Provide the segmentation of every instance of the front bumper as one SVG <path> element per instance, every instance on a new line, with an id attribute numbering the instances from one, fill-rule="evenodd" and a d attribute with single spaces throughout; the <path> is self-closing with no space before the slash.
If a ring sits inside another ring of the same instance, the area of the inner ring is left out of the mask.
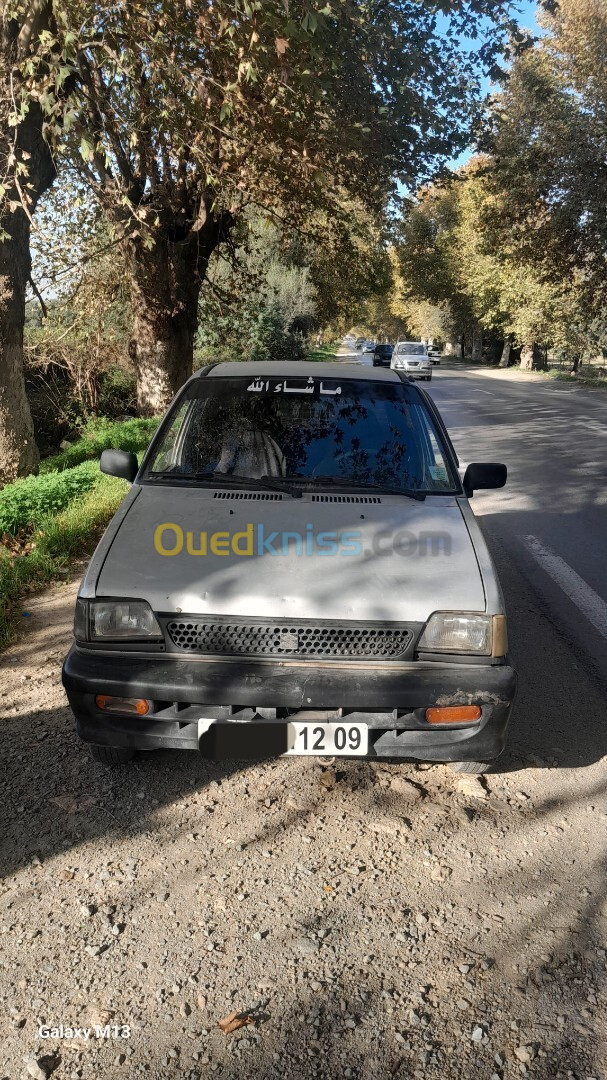
<path id="1" fill-rule="evenodd" d="M 286 720 L 366 722 L 369 727 L 369 757 L 403 757 L 427 761 L 494 760 L 504 748 L 510 713 L 516 690 L 516 674 L 508 664 L 467 664 L 430 661 L 384 662 L 305 662 L 306 661 L 173 659 L 166 656 L 134 657 L 71 648 L 63 667 L 63 683 L 83 741 L 114 747 L 198 749 L 198 720 L 204 718 L 214 721 L 199 747 L 213 756 L 219 742 L 224 749 L 222 757 L 262 756 L 244 752 L 270 724 L 284 730 Z M 448 727 L 431 726 L 425 722 L 425 709 L 433 706 L 477 705 L 482 709 L 481 719 L 475 723 Z M 152 703 L 146 717 L 111 714 L 99 710 L 95 703 L 96 694 L 144 698 Z M 230 754 L 225 755 L 225 729 L 217 740 L 215 728 L 230 725 Z"/>
<path id="2" fill-rule="evenodd" d="M 424 369 L 417 368 L 413 369 L 409 369 L 401 367 L 393 369 L 412 379 L 424 379 L 432 376 L 432 367 Z"/>

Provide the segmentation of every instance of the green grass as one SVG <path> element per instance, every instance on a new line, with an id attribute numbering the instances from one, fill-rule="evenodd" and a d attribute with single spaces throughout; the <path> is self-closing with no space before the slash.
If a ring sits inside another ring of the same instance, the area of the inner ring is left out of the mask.
<path id="1" fill-rule="evenodd" d="M 98 462 L 85 461 L 75 467 L 42 475 L 30 475 L 4 487 L 0 492 L 0 537 L 5 533 L 13 537 L 29 526 L 33 527 L 41 519 L 47 515 L 61 511 L 73 500 L 92 488 L 95 484 L 99 474 Z"/>
<path id="2" fill-rule="evenodd" d="M 577 385 L 581 385 L 599 388 L 607 388 L 607 377 L 603 376 L 589 375 L 584 374 L 583 369 L 581 374 L 572 375 L 554 367 L 546 371 L 538 373 L 547 377 Z"/>
<path id="3" fill-rule="evenodd" d="M 26 477 L 0 489 L 0 538 L 4 533 L 5 543 L 0 542 L 0 649 L 13 637 L 19 609 L 18 600 L 24 593 L 51 581 L 64 569 L 72 557 L 90 553 L 128 490 L 126 482 L 100 473 L 97 459 L 105 448 L 113 447 L 131 451 L 141 458 L 158 423 L 154 420 L 131 420 L 121 424 L 101 419 L 88 424 L 81 439 L 65 451 L 44 461 L 40 474 Z"/>
<path id="4" fill-rule="evenodd" d="M 0 595 L 2 602 L 0 609 L 0 647 L 4 646 L 13 638 L 17 613 L 17 602 L 26 590 L 31 590 L 54 579 L 72 557 L 90 552 L 126 494 L 127 486 L 125 481 L 98 473 L 93 487 L 59 513 L 47 513 L 40 516 L 33 534 L 21 553 L 17 550 L 14 554 L 0 546 Z"/>
<path id="5" fill-rule="evenodd" d="M 337 354 L 338 344 L 336 343 L 329 344 L 318 347 L 310 348 L 306 354 L 306 360 L 319 361 L 329 361 L 335 359 Z"/>
<path id="6" fill-rule="evenodd" d="M 42 461 L 39 470 L 40 474 L 65 470 L 86 461 L 98 458 L 104 449 L 113 448 L 137 453 L 148 444 L 159 423 L 159 418 L 144 419 L 135 418 L 122 422 L 112 421 L 105 418 L 94 418 L 87 423 L 80 438 L 67 449 Z"/>

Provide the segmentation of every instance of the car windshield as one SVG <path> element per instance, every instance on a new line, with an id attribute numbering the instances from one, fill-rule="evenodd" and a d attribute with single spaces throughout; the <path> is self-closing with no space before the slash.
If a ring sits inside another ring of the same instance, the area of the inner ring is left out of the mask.
<path id="1" fill-rule="evenodd" d="M 426 355 L 426 348 L 423 344 L 413 343 L 400 343 L 395 350 L 396 355 L 407 355 L 422 356 Z"/>
<path id="2" fill-rule="evenodd" d="M 306 484 L 378 486 L 428 494 L 459 491 L 459 486 L 441 437 L 424 402 L 414 389 L 405 384 L 369 380 L 305 377 L 283 378 L 262 376 L 254 379 L 237 377 L 204 377 L 189 383 L 164 422 L 143 474 L 143 482 L 221 483 L 222 476 L 259 480 L 265 477 L 284 478 Z"/>

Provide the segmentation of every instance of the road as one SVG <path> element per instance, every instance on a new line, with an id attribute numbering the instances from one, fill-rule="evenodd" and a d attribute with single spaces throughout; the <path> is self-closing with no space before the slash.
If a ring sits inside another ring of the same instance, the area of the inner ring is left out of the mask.
<path id="1" fill-rule="evenodd" d="M 576 718 L 577 744 L 568 746 L 568 761 L 607 754 L 607 732 L 602 709 L 594 716 L 588 702 L 607 690 L 607 394 L 513 371 L 483 370 L 444 360 L 434 369 L 432 384 L 421 384 L 432 395 L 444 418 L 463 468 L 471 461 L 500 461 L 508 466 L 508 484 L 504 490 L 476 493 L 472 502 L 498 565 L 509 617 L 511 646 L 522 676 L 522 691 L 514 718 L 513 731 L 518 745 L 559 743 L 551 737 L 571 722 L 556 723 L 553 699 L 557 693 Z M 555 671 L 556 682 L 548 681 L 546 666 L 560 643 L 576 658 L 566 672 Z M 536 636 L 535 619 L 555 638 L 541 653 Z M 339 358 L 369 364 L 371 359 L 344 347 Z M 527 699 L 532 691 L 533 707 Z"/>
<path id="2" fill-rule="evenodd" d="M 511 474 L 505 491 L 476 494 L 473 501 L 498 567 L 508 610 L 512 655 L 521 679 L 509 748 L 487 778 L 457 777 L 443 766 L 285 758 L 257 763 L 207 761 L 195 754 L 149 753 L 116 773 L 93 761 L 77 739 L 60 680 L 60 664 L 69 645 L 79 566 L 70 579 L 28 599 L 21 636 L 0 658 L 0 709 L 4 818 L 0 838 L 0 1080 L 128 1080 L 142 1076 L 149 1080 L 390 1080 L 607 1080 L 607 1027 L 605 830 L 607 823 L 604 623 L 604 441 L 607 398 L 531 377 L 442 366 L 429 387 L 447 421 L 462 460 L 504 460 Z M 252 1012 L 255 1022 L 226 1037 L 216 1022 L 232 1012 Z"/>

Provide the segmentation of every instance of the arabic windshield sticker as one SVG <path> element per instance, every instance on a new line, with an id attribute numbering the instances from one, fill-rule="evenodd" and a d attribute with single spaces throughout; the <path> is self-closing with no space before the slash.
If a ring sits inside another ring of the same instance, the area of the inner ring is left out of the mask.
<path id="1" fill-rule="evenodd" d="M 331 396 L 341 395 L 341 385 L 334 388 L 325 387 L 322 381 L 318 384 L 311 375 L 304 385 L 296 385 L 286 380 L 272 384 L 272 393 L 313 394 L 318 386 L 320 395 Z M 257 378 L 247 388 L 247 392 L 257 393 L 270 392 L 271 382 L 273 381 L 267 379 Z"/>

